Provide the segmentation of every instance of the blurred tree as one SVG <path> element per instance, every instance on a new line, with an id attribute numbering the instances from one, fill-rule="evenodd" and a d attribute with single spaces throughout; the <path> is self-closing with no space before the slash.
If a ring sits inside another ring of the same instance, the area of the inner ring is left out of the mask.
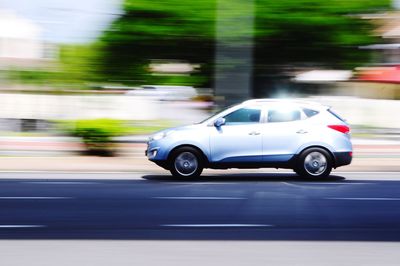
<path id="1" fill-rule="evenodd" d="M 292 67 L 310 67 L 320 66 L 338 68 L 351 68 L 368 61 L 368 52 L 357 49 L 358 46 L 375 42 L 372 33 L 373 26 L 366 20 L 362 20 L 358 14 L 381 11 L 390 8 L 390 0 L 375 1 L 371 0 L 255 0 L 255 12 L 253 85 L 260 96 L 264 88 L 271 85 L 271 81 Z M 151 76 L 147 68 L 151 59 L 184 60 L 193 63 L 201 64 L 201 72 L 196 74 L 207 78 L 198 80 L 204 86 L 212 86 L 213 66 L 215 59 L 215 21 L 217 1 L 227 1 L 231 11 L 224 13 L 230 21 L 235 21 L 235 17 L 240 18 L 242 6 L 239 1 L 219 0 L 199 0 L 195 1 L 175 0 L 125 0 L 123 15 L 113 23 L 100 39 L 102 60 L 99 69 L 101 74 L 112 80 L 121 80 L 137 84 L 150 83 L 154 81 L 163 82 L 163 78 Z M 240 26 L 242 22 L 238 18 L 230 30 L 232 32 L 226 40 L 234 40 L 234 46 L 240 45 L 240 38 L 245 34 Z"/>
<path id="2" fill-rule="evenodd" d="M 129 83 L 139 84 L 156 82 L 169 83 L 196 83 L 200 82 L 204 83 L 204 78 L 193 76 L 159 76 L 149 75 L 148 65 L 152 59 L 185 60 L 189 62 L 202 64 L 202 75 L 211 76 L 214 45 L 214 37 L 215 0 L 200 0 L 196 1 L 174 0 L 161 0 L 157 1 L 141 0 L 126 0 L 124 6 L 124 14 L 111 25 L 99 41 L 104 44 L 102 52 L 104 56 L 103 65 L 100 71 L 111 80 L 123 81 Z"/>
<path id="3" fill-rule="evenodd" d="M 59 56 L 58 61 L 49 61 L 48 64 L 41 68 L 23 69 L 16 68 L 8 70 L 6 77 L 8 79 L 18 83 L 46 86 L 55 90 L 58 88 L 65 89 L 65 88 L 84 89 L 88 89 L 88 82 L 103 82 L 103 77 L 98 75 L 97 64 L 101 58 L 98 52 L 99 50 L 95 44 L 76 45 L 70 44 L 66 45 L 60 45 L 59 50 Z"/>
<path id="4" fill-rule="evenodd" d="M 391 0 L 385 0 L 378 1 L 370 0 L 282 0 L 278 1 L 262 0 L 257 0 L 256 11 L 256 22 L 254 64 L 254 82 L 258 88 L 255 96 L 268 96 L 274 91 L 287 90 L 288 82 L 288 73 L 291 69 L 300 68 L 310 68 L 320 67 L 344 69 L 350 69 L 368 62 L 370 55 L 369 51 L 358 49 L 358 46 L 376 42 L 377 38 L 373 33 L 374 25 L 369 21 L 361 18 L 361 14 L 383 11 L 390 8 Z"/>
<path id="5" fill-rule="evenodd" d="M 103 79 L 97 73 L 96 68 L 102 57 L 99 54 L 99 49 L 96 44 L 92 44 L 76 45 L 69 44 L 67 45 L 60 45 L 60 72 L 64 75 L 64 79 L 68 82 L 76 82 L 81 83 L 101 81 Z"/>

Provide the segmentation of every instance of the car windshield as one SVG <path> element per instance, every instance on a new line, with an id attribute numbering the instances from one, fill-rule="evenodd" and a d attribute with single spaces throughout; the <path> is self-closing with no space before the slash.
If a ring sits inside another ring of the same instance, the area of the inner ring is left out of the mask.
<path id="1" fill-rule="evenodd" d="M 237 103 L 236 105 L 232 105 L 227 107 L 215 112 L 214 114 L 207 118 L 195 124 L 199 124 L 207 122 L 206 121 L 214 119 L 216 117 L 223 112 L 233 107 L 238 105 Z"/>

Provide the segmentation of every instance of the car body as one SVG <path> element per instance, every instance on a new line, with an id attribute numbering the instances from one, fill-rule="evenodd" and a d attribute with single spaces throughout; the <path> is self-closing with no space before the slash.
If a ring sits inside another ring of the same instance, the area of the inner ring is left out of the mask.
<path id="1" fill-rule="evenodd" d="M 160 131 L 149 138 L 146 154 L 149 160 L 166 169 L 170 170 L 173 175 L 179 177 L 192 177 L 199 176 L 204 168 L 224 169 L 233 168 L 262 168 L 266 167 L 294 169 L 299 175 L 311 177 L 328 176 L 332 168 L 350 164 L 352 159 L 352 145 L 349 133 L 350 129 L 347 123 L 327 106 L 316 103 L 300 101 L 261 99 L 247 101 L 224 110 L 199 123 Z"/>

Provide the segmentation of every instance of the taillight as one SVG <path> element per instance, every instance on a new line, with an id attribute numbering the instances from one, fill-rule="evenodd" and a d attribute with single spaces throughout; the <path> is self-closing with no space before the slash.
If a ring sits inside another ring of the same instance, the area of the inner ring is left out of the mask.
<path id="1" fill-rule="evenodd" d="M 332 129 L 340 132 L 344 134 L 346 134 L 350 132 L 350 128 L 348 126 L 344 125 L 328 125 L 328 127 Z"/>

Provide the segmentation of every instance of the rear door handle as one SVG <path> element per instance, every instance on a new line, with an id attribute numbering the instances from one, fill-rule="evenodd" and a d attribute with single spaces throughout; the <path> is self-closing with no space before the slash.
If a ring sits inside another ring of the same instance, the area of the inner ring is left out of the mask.
<path id="1" fill-rule="evenodd" d="M 308 132 L 302 129 L 300 130 L 299 130 L 295 133 L 300 134 L 304 134 L 308 133 Z"/>
<path id="2" fill-rule="evenodd" d="M 250 135 L 260 135 L 260 132 L 253 131 L 248 134 Z"/>

